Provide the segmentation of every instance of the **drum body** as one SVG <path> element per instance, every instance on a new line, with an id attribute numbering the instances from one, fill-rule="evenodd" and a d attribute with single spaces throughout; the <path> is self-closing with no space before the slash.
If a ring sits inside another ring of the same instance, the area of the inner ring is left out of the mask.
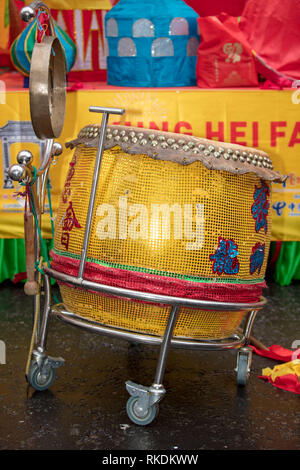
<path id="1" fill-rule="evenodd" d="M 98 283 L 146 292 L 189 298 L 228 302 L 258 302 L 265 284 L 264 279 L 269 249 L 271 229 L 271 182 L 254 171 L 235 172 L 211 167 L 197 155 L 209 142 L 199 144 L 192 161 L 160 158 L 157 151 L 151 155 L 142 152 L 140 147 L 135 147 L 134 153 L 127 153 L 127 142 L 122 140 L 122 145 L 111 136 L 122 132 L 112 125 L 108 132 L 107 141 L 112 140 L 103 153 L 90 234 L 84 278 Z M 56 221 L 54 247 L 51 254 L 53 269 L 74 276 L 78 274 L 97 148 L 95 135 L 87 136 L 77 143 L 61 198 Z M 109 326 L 152 335 L 163 335 L 170 307 L 83 290 L 60 282 L 61 297 L 67 309 L 87 319 Z M 246 312 L 204 311 L 181 307 L 173 336 L 201 339 L 217 339 L 229 337 L 240 324 Z M 162 131 L 151 134 L 150 142 L 158 142 Z M 138 129 L 131 130 L 131 140 L 138 139 Z M 177 150 L 173 143 L 172 155 Z M 198 143 L 194 137 L 193 149 Z M 274 172 L 266 168 L 265 174 Z"/>

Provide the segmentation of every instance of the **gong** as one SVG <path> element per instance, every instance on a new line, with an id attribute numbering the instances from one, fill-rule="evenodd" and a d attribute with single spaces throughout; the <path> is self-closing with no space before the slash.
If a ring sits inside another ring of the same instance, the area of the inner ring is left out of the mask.
<path id="1" fill-rule="evenodd" d="M 37 137 L 41 139 L 48 139 L 57 138 L 61 134 L 64 122 L 66 95 L 66 69 L 64 52 L 58 38 L 54 36 L 45 36 L 41 43 L 36 43 L 34 47 L 31 60 L 30 79 L 29 91 L 30 97 L 30 111 L 33 128 Z"/>

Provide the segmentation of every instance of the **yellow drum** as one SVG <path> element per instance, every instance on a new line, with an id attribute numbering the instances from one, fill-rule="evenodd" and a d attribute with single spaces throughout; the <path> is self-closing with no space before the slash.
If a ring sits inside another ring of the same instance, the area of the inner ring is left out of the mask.
<path id="1" fill-rule="evenodd" d="M 123 126 L 108 126 L 96 196 L 84 275 L 85 279 L 103 284 L 146 292 L 195 299 L 247 303 L 259 301 L 265 283 L 264 279 L 269 249 L 271 229 L 271 181 L 282 181 L 282 177 L 274 171 L 268 155 L 255 149 L 183 135 Z M 77 139 L 67 145 L 75 148 L 57 214 L 52 262 L 53 269 L 77 277 L 82 248 L 99 133 L 99 125 L 84 127 Z M 163 335 L 170 307 L 106 295 L 82 289 L 60 282 L 62 298 L 67 309 L 80 316 L 108 326 L 154 335 Z M 202 311 L 181 307 L 173 336 L 200 339 L 217 339 L 229 337 L 239 326 L 246 312 Z"/>

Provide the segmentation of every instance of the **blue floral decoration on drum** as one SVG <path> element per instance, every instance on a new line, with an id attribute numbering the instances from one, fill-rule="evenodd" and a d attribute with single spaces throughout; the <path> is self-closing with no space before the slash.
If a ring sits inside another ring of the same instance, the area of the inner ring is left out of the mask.
<path id="1" fill-rule="evenodd" d="M 265 244 L 258 243 L 254 244 L 256 245 L 252 248 L 252 253 L 250 257 L 250 273 L 251 275 L 255 273 L 255 271 L 257 271 L 259 275 L 264 261 L 265 251 Z"/>
<path id="2" fill-rule="evenodd" d="M 255 186 L 254 197 L 254 202 L 251 208 L 252 215 L 255 220 L 255 228 L 256 232 L 263 228 L 266 235 L 268 228 L 267 218 L 270 204 L 268 198 L 270 194 L 270 189 L 266 182 L 262 180 L 262 186 L 260 187 Z"/>
<path id="3" fill-rule="evenodd" d="M 219 245 L 214 254 L 210 255 L 210 260 L 214 262 L 212 267 L 213 273 L 222 274 L 233 275 L 239 273 L 239 262 L 237 257 L 239 253 L 237 245 L 233 240 L 227 240 L 221 237 L 220 236 L 218 241 Z"/>

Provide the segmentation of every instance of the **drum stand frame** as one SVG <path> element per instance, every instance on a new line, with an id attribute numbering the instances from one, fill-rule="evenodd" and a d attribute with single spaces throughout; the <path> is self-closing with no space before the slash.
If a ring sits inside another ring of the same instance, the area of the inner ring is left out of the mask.
<path id="1" fill-rule="evenodd" d="M 163 381 L 168 353 L 170 346 L 206 350 L 237 350 L 237 365 L 236 369 L 238 385 L 245 385 L 250 373 L 252 350 L 249 346 L 251 331 L 257 312 L 266 304 L 266 300 L 263 296 L 258 303 L 235 303 L 208 301 L 154 294 L 100 284 L 84 279 L 84 272 L 90 233 L 91 224 L 103 150 L 106 130 L 109 114 L 123 114 L 125 110 L 119 109 L 98 107 L 92 106 L 89 111 L 102 113 L 102 120 L 86 224 L 79 269 L 77 277 L 67 275 L 45 266 L 43 267 L 44 305 L 42 319 L 39 307 L 35 336 L 35 348 L 32 352 L 30 371 L 28 375 L 28 380 L 31 385 L 38 390 L 44 390 L 50 386 L 54 377 L 54 369 L 64 364 L 64 360 L 60 358 L 54 358 L 46 354 L 46 348 L 49 320 L 51 315 L 69 324 L 97 333 L 130 341 L 134 343 L 142 343 L 160 346 L 160 350 L 153 384 L 149 387 L 127 381 L 126 386 L 127 390 L 131 396 L 127 403 L 127 412 L 130 419 L 138 425 L 146 425 L 152 422 L 158 413 L 158 403 L 163 397 L 166 391 L 163 385 Z M 170 306 L 170 312 L 163 336 L 150 335 L 109 326 L 87 319 L 67 310 L 63 304 L 52 304 L 51 286 L 50 278 L 67 283 L 75 288 L 89 289 L 94 291 L 126 298 L 162 304 Z M 186 307 L 218 311 L 239 311 L 244 310 L 248 313 L 242 333 L 235 333 L 232 337 L 218 340 L 201 340 L 183 337 L 174 337 L 173 333 L 180 307 Z M 44 156 L 43 169 L 48 168 L 48 164 L 51 159 L 51 152 L 53 141 L 49 140 L 47 146 L 48 150 Z M 36 259 L 39 259 L 40 248 L 38 238 L 37 227 L 35 227 L 36 248 Z M 37 295 L 33 304 L 37 304 Z"/>
<path id="2" fill-rule="evenodd" d="M 82 280 L 78 278 L 66 275 L 52 269 L 44 267 L 45 274 L 44 279 L 45 301 L 42 321 L 36 348 L 33 352 L 33 356 L 46 380 L 48 373 L 47 368 L 56 368 L 64 364 L 64 360 L 60 358 L 54 358 L 46 355 L 46 345 L 50 315 L 57 317 L 64 322 L 92 332 L 129 341 L 135 343 L 142 343 L 160 346 L 160 350 L 153 384 L 148 387 L 130 381 L 126 381 L 126 388 L 131 396 L 127 404 L 127 410 L 129 417 L 135 424 L 142 425 L 150 424 L 158 413 L 158 404 L 166 393 L 163 381 L 168 353 L 170 346 L 206 350 L 226 350 L 237 349 L 237 364 L 236 368 L 238 385 L 245 386 L 249 376 L 252 358 L 252 350 L 248 345 L 253 324 L 257 313 L 266 303 L 266 299 L 262 297 L 259 303 L 253 304 L 233 304 L 222 302 L 214 302 L 156 295 L 137 291 L 118 288 Z M 63 304 L 51 305 L 51 290 L 50 277 L 77 287 L 87 288 L 99 292 L 114 294 L 127 298 L 157 303 L 163 302 L 171 306 L 166 328 L 163 337 L 124 330 L 120 328 L 112 327 L 93 321 L 88 320 L 66 309 Z M 245 323 L 243 333 L 236 333 L 230 338 L 219 340 L 201 340 L 172 336 L 180 307 L 188 305 L 193 307 L 217 310 L 249 310 Z"/>

